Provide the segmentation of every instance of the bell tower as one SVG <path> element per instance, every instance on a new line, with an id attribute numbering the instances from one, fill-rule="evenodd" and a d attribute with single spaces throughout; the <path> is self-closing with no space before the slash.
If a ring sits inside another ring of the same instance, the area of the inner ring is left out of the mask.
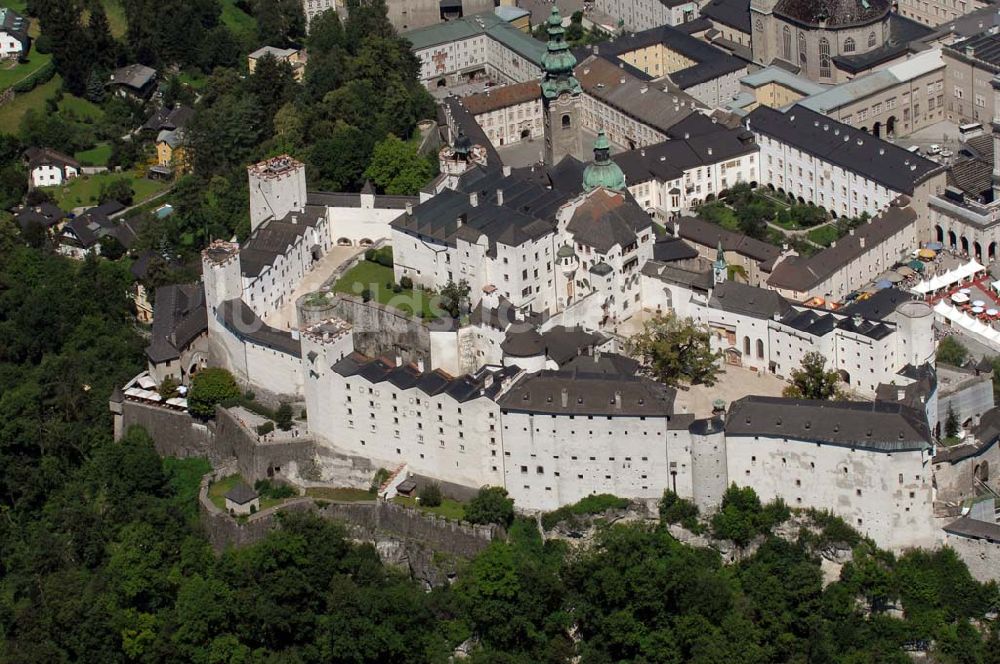
<path id="1" fill-rule="evenodd" d="M 582 90 L 579 82 L 574 76 L 576 61 L 565 40 L 561 14 L 554 5 L 547 21 L 548 43 L 542 61 L 544 76 L 541 85 L 545 115 L 545 162 L 550 165 L 557 164 L 565 155 L 577 156 L 580 151 L 581 120 L 580 105 Z"/>

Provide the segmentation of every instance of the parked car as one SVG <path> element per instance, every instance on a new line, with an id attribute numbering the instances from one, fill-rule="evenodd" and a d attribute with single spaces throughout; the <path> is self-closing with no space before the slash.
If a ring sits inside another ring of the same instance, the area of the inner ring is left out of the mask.
<path id="1" fill-rule="evenodd" d="M 928 155 L 938 155 L 941 151 L 941 146 L 937 144 L 932 144 L 927 148 L 926 153 Z"/>

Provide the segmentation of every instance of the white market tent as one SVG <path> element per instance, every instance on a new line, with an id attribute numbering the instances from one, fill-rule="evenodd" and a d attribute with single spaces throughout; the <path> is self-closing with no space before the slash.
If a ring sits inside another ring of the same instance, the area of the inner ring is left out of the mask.
<path id="1" fill-rule="evenodd" d="M 955 325 L 978 340 L 986 343 L 993 348 L 1000 350 L 1000 331 L 980 321 L 976 318 L 968 315 L 942 300 L 936 304 L 934 308 L 935 314 Z"/>
<path id="2" fill-rule="evenodd" d="M 974 260 L 971 260 L 965 264 L 921 282 L 914 287 L 913 291 L 920 294 L 925 294 L 935 292 L 954 285 L 984 270 L 984 266 Z"/>

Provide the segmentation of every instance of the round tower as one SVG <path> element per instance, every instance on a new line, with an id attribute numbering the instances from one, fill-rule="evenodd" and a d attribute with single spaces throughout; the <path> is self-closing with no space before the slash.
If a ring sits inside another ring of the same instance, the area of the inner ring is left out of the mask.
<path id="1" fill-rule="evenodd" d="M 703 514 L 712 513 L 718 509 L 728 485 L 728 474 L 726 450 L 724 413 L 722 405 L 717 403 L 712 417 L 695 420 L 689 427 L 691 438 L 691 459 L 693 500 Z"/>
<path id="2" fill-rule="evenodd" d="M 918 366 L 928 362 L 933 362 L 936 349 L 933 330 L 934 313 L 932 307 L 928 303 L 918 300 L 911 300 L 902 303 L 896 307 L 896 320 L 898 328 L 899 340 L 897 344 L 897 354 L 900 364 Z"/>

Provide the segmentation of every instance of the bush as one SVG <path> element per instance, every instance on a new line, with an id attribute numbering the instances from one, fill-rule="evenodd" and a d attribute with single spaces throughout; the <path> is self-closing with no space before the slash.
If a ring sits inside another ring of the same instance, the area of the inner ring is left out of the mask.
<path id="1" fill-rule="evenodd" d="M 440 487 L 437 483 L 429 483 L 421 488 L 419 495 L 420 505 L 428 507 L 436 507 L 441 505 L 442 501 L 442 495 Z"/>
<path id="2" fill-rule="evenodd" d="M 372 261 L 376 263 L 390 268 L 394 266 L 392 246 L 386 246 L 376 250 L 368 250 L 365 255 L 366 260 Z M 371 252 L 372 256 L 373 257 L 369 258 L 369 251 Z"/>
<path id="3" fill-rule="evenodd" d="M 397 294 L 402 292 L 403 288 L 400 284 L 394 284 L 392 287 L 392 291 Z"/>
<path id="4" fill-rule="evenodd" d="M 372 481 L 369 491 L 372 493 L 377 493 L 382 484 L 389 478 L 390 472 L 384 468 L 379 468 L 374 475 Z"/>
<path id="5" fill-rule="evenodd" d="M 405 290 L 411 290 L 413 287 L 413 283 L 412 279 L 408 276 L 405 275 L 400 278 L 399 285 Z"/>
<path id="6" fill-rule="evenodd" d="M 172 376 L 167 376 L 162 381 L 158 389 L 159 394 L 164 400 L 176 397 L 178 394 L 179 382 Z"/>
<path id="7" fill-rule="evenodd" d="M 712 530 L 714 537 L 731 540 L 739 546 L 745 546 L 756 536 L 770 532 L 775 527 L 789 518 L 790 510 L 780 498 L 763 507 L 754 490 L 750 487 L 740 488 L 733 483 L 724 495 L 721 508 L 712 518 Z"/>
<path id="8" fill-rule="evenodd" d="M 251 390 L 247 390 L 244 394 L 244 399 L 247 401 L 254 401 L 255 399 L 255 393 Z"/>
<path id="9" fill-rule="evenodd" d="M 544 529 L 549 530 L 561 522 L 566 521 L 576 522 L 577 517 L 602 513 L 610 509 L 623 509 L 629 506 L 629 500 L 609 494 L 588 495 L 574 504 L 564 506 L 554 511 L 542 515 L 542 525 Z"/>
<path id="10" fill-rule="evenodd" d="M 367 249 L 364 253 L 364 257 L 366 261 L 372 262 L 376 262 L 376 250 L 372 249 Z"/>
<path id="11" fill-rule="evenodd" d="M 260 494 L 261 498 L 277 499 L 278 500 L 297 496 L 298 492 L 291 486 L 281 483 L 274 482 L 270 480 L 265 479 L 256 481 L 254 486 L 255 490 Z"/>
<path id="12" fill-rule="evenodd" d="M 223 368 L 211 367 L 202 370 L 196 373 L 192 381 L 188 397 L 188 404 L 189 412 L 196 417 L 209 418 L 214 416 L 216 406 L 231 399 L 239 400 L 241 392 L 232 374 Z"/>
<path id="13" fill-rule="evenodd" d="M 33 44 L 35 52 L 41 54 L 48 54 L 52 52 L 52 40 L 50 36 L 43 34 L 34 40 Z"/>
<path id="14" fill-rule="evenodd" d="M 274 422 L 268 421 L 258 426 L 257 425 L 256 430 L 257 434 L 262 436 L 267 434 L 273 432 L 275 428 Z"/>
<path id="15" fill-rule="evenodd" d="M 366 287 L 361 293 L 362 300 L 366 303 L 371 301 L 373 298 L 373 294 L 371 290 Z"/>
<path id="16" fill-rule="evenodd" d="M 514 501 L 508 497 L 507 491 L 501 487 L 482 487 L 478 493 L 468 504 L 465 509 L 465 521 L 476 524 L 496 524 L 507 527 L 511 524 L 514 518 Z"/>
<path id="17" fill-rule="evenodd" d="M 659 512 L 662 523 L 679 524 L 683 527 L 694 532 L 701 530 L 700 524 L 698 523 L 699 509 L 692 501 L 679 497 L 676 493 L 668 489 L 664 493 L 659 505 Z"/>
<path id="18" fill-rule="evenodd" d="M 278 428 L 286 432 L 292 428 L 292 422 L 293 412 L 291 406 L 286 403 L 282 403 L 277 410 L 275 414 L 275 420 Z"/>

